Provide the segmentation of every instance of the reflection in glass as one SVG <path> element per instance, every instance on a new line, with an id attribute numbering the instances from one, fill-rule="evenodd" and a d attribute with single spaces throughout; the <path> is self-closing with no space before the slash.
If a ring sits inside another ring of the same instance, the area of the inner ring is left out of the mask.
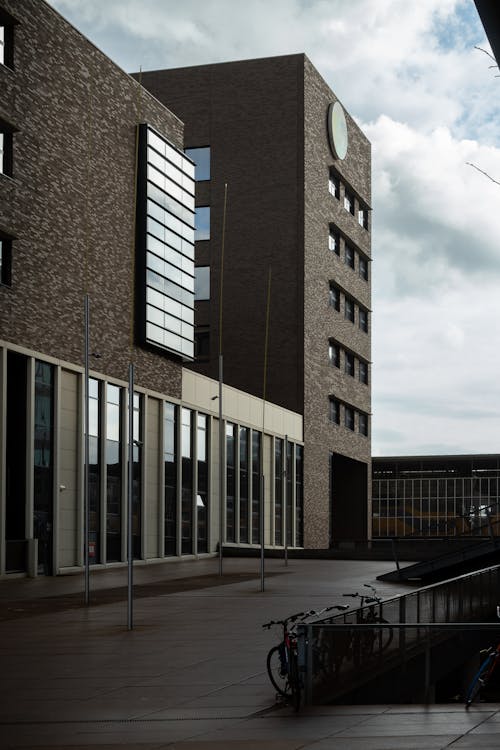
<path id="1" fill-rule="evenodd" d="M 303 524 L 304 514 L 303 501 L 304 497 L 303 492 L 303 447 L 298 445 L 296 447 L 296 460 L 295 464 L 296 470 L 295 484 L 296 494 L 295 502 L 296 512 L 296 546 L 303 547 Z"/>
<path id="2" fill-rule="evenodd" d="M 181 441 L 182 465 L 182 487 L 181 510 L 182 529 L 181 548 L 182 554 L 192 554 L 193 550 L 193 505 L 192 501 L 193 493 L 193 472 L 192 449 L 192 412 L 188 409 L 182 408 Z"/>
<path id="3" fill-rule="evenodd" d="M 208 452 L 207 421 L 207 416 L 202 414 L 197 414 L 197 500 L 196 504 L 197 510 L 197 553 L 204 553 L 208 551 L 208 464 L 207 460 Z"/>
<path id="4" fill-rule="evenodd" d="M 274 522 L 275 524 L 275 545 L 281 545 L 283 540 L 282 528 L 283 512 L 283 440 L 279 438 L 275 438 L 275 456 L 274 460 L 275 486 L 274 502 L 275 514 Z"/>
<path id="5" fill-rule="evenodd" d="M 88 469 L 89 489 L 89 564 L 100 563 L 100 493 L 101 471 L 100 450 L 101 436 L 100 401 L 100 382 L 90 377 L 89 382 L 89 465 Z"/>
<path id="6" fill-rule="evenodd" d="M 210 206 L 200 206 L 195 208 L 195 235 L 194 237 L 195 241 L 206 240 L 210 239 Z"/>
<path id="7" fill-rule="evenodd" d="M 240 459 L 239 482 L 239 492 L 240 498 L 239 502 L 240 512 L 240 543 L 249 543 L 249 485 L 248 462 L 249 439 L 248 435 L 249 429 L 245 427 L 240 427 L 239 432 L 239 453 Z"/>
<path id="8" fill-rule="evenodd" d="M 210 266 L 201 266 L 195 268 L 194 289 L 194 297 L 196 301 L 210 299 Z"/>
<path id="9" fill-rule="evenodd" d="M 210 180 L 210 146 L 203 147 L 191 148 L 185 149 L 185 154 L 195 162 L 195 181 L 199 181 Z"/>
<path id="10" fill-rule="evenodd" d="M 119 561 L 121 557 L 121 534 L 122 524 L 121 513 L 122 479 L 121 450 L 122 429 L 121 416 L 121 388 L 107 383 L 106 390 L 106 519 L 106 561 Z"/>
<path id="11" fill-rule="evenodd" d="M 49 575 L 52 571 L 53 485 L 53 476 L 54 400 L 54 366 L 36 360 L 35 378 L 34 457 L 34 537 L 38 539 L 38 572 Z"/>
<path id="12" fill-rule="evenodd" d="M 164 510 L 165 519 L 164 534 L 164 552 L 165 556 L 176 555 L 177 551 L 177 475 L 176 466 L 177 444 L 177 407 L 170 403 L 164 403 L 164 444 L 163 448 L 165 473 Z"/>
<path id="13" fill-rule="evenodd" d="M 235 505 L 236 483 L 235 479 L 236 449 L 236 425 L 227 422 L 226 427 L 226 464 L 227 468 L 226 475 L 226 542 L 236 542 L 235 525 Z"/>
<path id="14" fill-rule="evenodd" d="M 254 431 L 252 433 L 252 543 L 256 544 L 260 543 L 260 511 L 261 489 L 261 433 Z"/>

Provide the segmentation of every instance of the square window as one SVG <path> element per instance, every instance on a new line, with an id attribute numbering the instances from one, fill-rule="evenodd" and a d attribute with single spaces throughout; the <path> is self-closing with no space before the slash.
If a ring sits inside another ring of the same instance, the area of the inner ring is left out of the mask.
<path id="1" fill-rule="evenodd" d="M 338 401 L 333 398 L 329 398 L 329 417 L 330 421 L 336 424 L 340 424 L 340 405 Z"/>
<path id="2" fill-rule="evenodd" d="M 345 359 L 344 363 L 345 367 L 345 373 L 353 377 L 354 377 L 355 373 L 355 358 L 353 354 L 345 351 L 344 359 Z"/>
<path id="3" fill-rule="evenodd" d="M 340 256 L 340 237 L 338 232 L 330 226 L 329 235 L 329 250 L 330 250 Z"/>
<path id="4" fill-rule="evenodd" d="M 13 163 L 13 137 L 12 128 L 2 121 L 0 121 L 0 174 L 4 174 L 12 177 Z"/>
<path id="5" fill-rule="evenodd" d="M 344 196 L 344 208 L 348 211 L 354 216 L 355 211 L 354 202 L 354 197 L 346 188 Z"/>
<path id="6" fill-rule="evenodd" d="M 359 328 L 363 331 L 367 333 L 368 333 L 368 313 L 365 309 L 360 307 L 359 310 Z"/>
<path id="7" fill-rule="evenodd" d="M 344 411 L 345 425 L 349 430 L 354 431 L 355 427 L 354 418 L 354 409 L 345 405 Z"/>
<path id="8" fill-rule="evenodd" d="M 345 242 L 345 261 L 346 265 L 347 265 L 353 269 L 355 268 L 355 252 L 353 248 Z"/>
<path id="9" fill-rule="evenodd" d="M 329 363 L 333 366 L 340 368 L 340 348 L 335 342 L 329 342 Z"/>
<path id="10" fill-rule="evenodd" d="M 11 68 L 13 67 L 14 49 L 13 51 L 14 41 L 14 30 L 15 20 L 5 11 L 0 9 L 0 64 L 4 65 Z"/>
<path id="11" fill-rule="evenodd" d="M 358 415 L 358 425 L 359 433 L 365 436 L 368 436 L 368 417 L 365 413 L 359 412 Z"/>
<path id="12" fill-rule="evenodd" d="M 210 330 L 196 330 L 194 336 L 194 354 L 196 359 L 208 359 L 210 355 Z"/>
<path id="13" fill-rule="evenodd" d="M 340 312 L 340 292 L 339 288 L 332 283 L 330 283 L 329 296 L 329 303 L 336 311 Z"/>
<path id="14" fill-rule="evenodd" d="M 368 281 L 368 261 L 364 257 L 360 255 L 359 258 L 358 264 L 359 272 L 359 276 L 366 281 Z"/>
<path id="15" fill-rule="evenodd" d="M 210 206 L 201 206 L 195 208 L 195 241 L 206 240 L 210 239 Z"/>
<path id="16" fill-rule="evenodd" d="M 354 303 L 352 299 L 346 296 L 345 299 L 345 318 L 349 320 L 354 323 L 355 316 L 354 309 Z"/>
<path id="17" fill-rule="evenodd" d="M 0 237 L 0 283 L 4 285 L 10 286 L 11 284 L 12 247 L 12 239 L 4 237 Z"/>
<path id="18" fill-rule="evenodd" d="M 340 181 L 337 175 L 330 170 L 329 181 L 329 191 L 335 198 L 340 199 Z"/>
<path id="19" fill-rule="evenodd" d="M 361 360 L 359 360 L 358 370 L 359 374 L 359 381 L 365 384 L 368 384 L 368 365 L 365 361 Z"/>
<path id="20" fill-rule="evenodd" d="M 368 210 L 364 207 L 360 207 L 358 211 L 358 222 L 364 229 L 368 230 Z"/>
<path id="21" fill-rule="evenodd" d="M 195 268 L 194 289 L 194 297 L 195 301 L 204 300 L 210 300 L 210 266 L 201 266 Z"/>
<path id="22" fill-rule="evenodd" d="M 210 180 L 210 146 L 205 147 L 191 148 L 185 149 L 185 153 L 195 164 L 195 181 L 203 181 Z"/>

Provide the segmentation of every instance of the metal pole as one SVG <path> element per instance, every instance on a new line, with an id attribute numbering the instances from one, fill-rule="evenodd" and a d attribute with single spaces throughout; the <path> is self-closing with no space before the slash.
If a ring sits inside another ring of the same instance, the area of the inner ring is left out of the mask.
<path id="1" fill-rule="evenodd" d="M 223 356 L 221 352 L 219 355 L 219 443 L 219 532 L 219 575 L 222 576 L 223 572 L 223 550 L 224 528 L 224 437 L 222 392 L 223 378 Z"/>
<path id="2" fill-rule="evenodd" d="M 265 480 L 263 472 L 261 475 L 261 487 L 260 510 L 260 530 L 261 552 L 260 568 L 261 586 L 261 592 L 264 592 L 265 588 L 265 558 L 264 531 L 265 527 L 264 520 L 264 510 L 265 504 L 264 500 L 265 486 Z M 262 440 L 261 455 L 262 457 L 264 446 L 264 440 Z"/>
<path id="3" fill-rule="evenodd" d="M 84 438 L 84 584 L 85 590 L 84 599 L 85 605 L 89 605 L 90 597 L 90 577 L 89 554 L 89 523 L 90 519 L 89 504 L 89 299 L 88 294 L 85 294 L 84 301 L 84 344 L 85 348 L 84 359 L 85 371 L 84 378 L 85 382 L 84 389 L 84 429 L 85 433 Z"/>
<path id="4" fill-rule="evenodd" d="M 287 503 L 287 466 L 288 444 L 288 435 L 286 435 L 284 442 L 283 474 L 283 500 L 284 522 L 284 532 L 285 536 L 284 543 L 284 554 L 285 566 L 288 566 L 288 534 Z"/>
<path id="5" fill-rule="evenodd" d="M 128 629 L 133 630 L 133 537 L 132 533 L 133 511 L 133 461 L 134 439 L 133 431 L 134 423 L 134 366 L 131 362 L 129 365 L 129 373 L 128 414 L 129 418 L 128 423 L 128 435 L 129 439 L 128 450 L 128 502 L 127 509 L 128 513 L 127 528 L 128 579 Z"/>

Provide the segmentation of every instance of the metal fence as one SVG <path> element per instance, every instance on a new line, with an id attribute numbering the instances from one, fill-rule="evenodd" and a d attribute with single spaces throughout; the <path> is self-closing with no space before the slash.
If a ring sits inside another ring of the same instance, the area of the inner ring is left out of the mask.
<path id="1" fill-rule="evenodd" d="M 306 700 L 311 703 L 328 703 L 393 670 L 416 671 L 424 693 L 428 693 L 431 677 L 429 671 L 425 677 L 425 661 L 446 653 L 448 661 L 457 663 L 478 651 L 480 641 L 491 628 L 500 631 L 500 626 L 492 624 L 496 617 L 496 607 L 500 600 L 500 566 L 495 566 L 448 581 L 416 590 L 410 593 L 320 620 L 301 624 L 298 628 L 301 651 L 300 657 L 306 685 Z"/>

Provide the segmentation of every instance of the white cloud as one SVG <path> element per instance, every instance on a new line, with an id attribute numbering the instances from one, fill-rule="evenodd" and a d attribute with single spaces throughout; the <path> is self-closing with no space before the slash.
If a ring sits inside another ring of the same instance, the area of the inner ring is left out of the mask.
<path id="1" fill-rule="evenodd" d="M 228 0 L 105 0 L 52 0 L 52 4 L 126 70 L 165 68 L 304 51 L 371 139 L 373 150 L 373 324 L 373 445 L 375 454 L 443 452 L 499 451 L 500 417 L 500 362 L 495 339 L 500 312 L 497 290 L 500 271 L 500 188 L 467 164 L 469 160 L 500 181 L 500 85 L 486 55 L 474 49 L 474 45 L 488 46 L 473 3 L 468 0 L 349 0 L 249 0 L 243 4 Z"/>

